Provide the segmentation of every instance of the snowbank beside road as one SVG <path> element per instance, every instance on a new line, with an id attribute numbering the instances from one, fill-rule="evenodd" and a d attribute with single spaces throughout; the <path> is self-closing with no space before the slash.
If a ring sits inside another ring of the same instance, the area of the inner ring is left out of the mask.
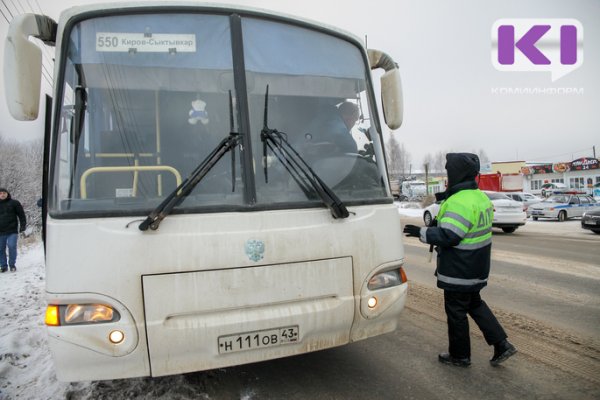
<path id="1" fill-rule="evenodd" d="M 394 202 L 394 203 L 398 209 L 398 213 L 403 216 L 414 217 L 422 217 L 423 213 L 423 209 L 419 203 L 411 202 Z"/>
<path id="2" fill-rule="evenodd" d="M 41 241 L 27 246 L 21 246 L 17 263 L 18 272 L 8 272 L 0 274 L 0 317 L 2 321 L 0 325 L 0 399 L 47 399 L 64 398 L 68 385 L 57 381 L 53 369 L 53 363 L 47 346 L 44 319 L 45 306 L 44 289 L 45 272 L 44 265 L 43 246 Z"/>

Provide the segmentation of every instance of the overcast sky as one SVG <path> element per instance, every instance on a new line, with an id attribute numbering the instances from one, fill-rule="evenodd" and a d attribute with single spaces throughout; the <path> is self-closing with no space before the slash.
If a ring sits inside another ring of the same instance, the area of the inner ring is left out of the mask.
<path id="1" fill-rule="evenodd" d="M 403 126 L 392 133 L 409 151 L 416 168 L 427 153 L 484 150 L 492 161 L 566 161 L 585 156 L 593 156 L 592 147 L 596 145 L 596 157 L 600 157 L 600 32 L 600 0 L 555 1 L 545 0 L 511 1 L 451 0 L 310 0 L 296 1 L 274 0 L 238 0 L 234 3 L 278 11 L 319 21 L 345 29 L 361 38 L 368 37 L 368 46 L 386 51 L 399 65 L 403 78 L 405 108 Z M 492 27 L 495 21 L 505 18 L 569 18 L 578 20 L 583 28 L 583 65 L 553 83 L 550 72 L 498 71 L 492 63 Z M 101 2 L 90 0 L 0 0 L 0 8 L 10 20 L 7 5 L 11 12 L 35 9 L 57 19 L 63 9 L 77 5 Z M 29 139 L 43 137 L 42 124 L 34 122 L 16 122 L 7 114 L 4 96 L 0 96 L 0 133 L 6 137 Z M 7 29 L 7 21 L 0 14 L 1 58 Z M 539 93 L 539 89 L 560 89 L 557 94 Z"/>

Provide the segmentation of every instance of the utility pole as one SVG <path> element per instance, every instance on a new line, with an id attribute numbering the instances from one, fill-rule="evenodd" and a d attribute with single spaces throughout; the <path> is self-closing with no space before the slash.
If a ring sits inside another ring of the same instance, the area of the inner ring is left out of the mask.
<path id="1" fill-rule="evenodd" d="M 596 158 L 596 154 L 595 145 L 593 145 L 593 158 Z"/>
<path id="2" fill-rule="evenodd" d="M 426 192 L 427 197 L 429 194 L 429 187 L 428 170 L 429 166 L 427 163 L 424 165 L 425 169 L 425 174 Z"/>

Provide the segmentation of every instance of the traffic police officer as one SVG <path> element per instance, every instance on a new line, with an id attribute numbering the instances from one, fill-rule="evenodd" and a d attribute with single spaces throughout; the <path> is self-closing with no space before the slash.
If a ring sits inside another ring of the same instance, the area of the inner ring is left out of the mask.
<path id="1" fill-rule="evenodd" d="M 437 256 L 437 286 L 444 290 L 444 302 L 448 325 L 449 347 L 448 352 L 439 354 L 438 359 L 442 363 L 466 367 L 470 365 L 470 338 L 467 314 L 471 316 L 482 332 L 487 343 L 494 346 L 494 353 L 490 362 L 494 367 L 516 353 L 515 347 L 507 341 L 506 333 L 486 303 L 481 299 L 479 291 L 486 286 L 490 269 L 493 207 L 488 197 L 479 189 L 475 179 L 479 172 L 480 164 L 478 155 L 467 153 L 447 153 L 446 158 L 446 169 L 448 173 L 448 186 L 446 191 L 435 196 L 442 202 L 435 226 L 429 227 L 420 227 L 413 225 L 406 225 L 404 229 L 405 235 L 419 237 L 421 242 L 436 246 Z"/>

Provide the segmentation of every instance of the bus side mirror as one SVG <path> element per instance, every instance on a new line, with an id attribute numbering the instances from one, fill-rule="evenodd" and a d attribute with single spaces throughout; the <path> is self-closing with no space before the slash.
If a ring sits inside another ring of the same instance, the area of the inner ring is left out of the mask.
<path id="1" fill-rule="evenodd" d="M 381 51 L 370 48 L 367 52 L 371 69 L 383 68 L 385 71 L 380 80 L 381 84 L 381 94 L 384 118 L 388 127 L 393 130 L 401 126 L 403 119 L 403 103 L 401 79 L 399 70 L 397 65 L 389 55 Z"/>
<path id="2" fill-rule="evenodd" d="M 28 40 L 30 36 L 34 36 L 49 44 L 53 44 L 56 33 L 56 23 L 48 17 L 32 14 L 23 14 L 17 16 L 12 20 L 5 40 L 4 59 L 4 78 L 5 94 L 9 111 L 13 118 L 23 121 L 35 120 L 38 115 L 41 83 L 42 63 L 42 53 L 40 48 L 34 43 Z"/>
<path id="3" fill-rule="evenodd" d="M 398 68 L 385 72 L 381 78 L 381 92 L 384 117 L 387 126 L 392 130 L 397 129 L 401 126 L 403 119 L 403 101 L 401 81 Z"/>

